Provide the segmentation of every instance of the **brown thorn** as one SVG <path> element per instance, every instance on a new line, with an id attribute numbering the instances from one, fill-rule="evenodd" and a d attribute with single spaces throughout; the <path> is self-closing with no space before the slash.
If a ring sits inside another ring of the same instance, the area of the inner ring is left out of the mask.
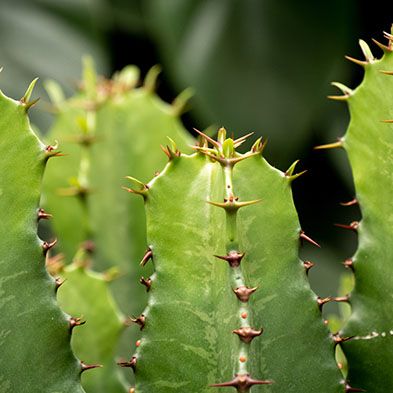
<path id="1" fill-rule="evenodd" d="M 380 120 L 381 123 L 393 123 L 393 120 Z"/>
<path id="2" fill-rule="evenodd" d="M 250 295 L 254 292 L 259 288 L 258 286 L 253 288 L 249 288 L 248 286 L 242 286 L 240 287 L 239 287 L 232 291 L 236 294 L 236 295 L 239 300 L 244 303 L 248 302 Z"/>
<path id="3" fill-rule="evenodd" d="M 160 146 L 164 153 L 168 156 L 168 157 L 170 161 L 172 157 L 171 156 L 171 155 L 168 150 L 165 149 L 163 145 L 160 144 Z"/>
<path id="4" fill-rule="evenodd" d="M 145 254 L 143 258 L 140 263 L 140 265 L 145 266 L 149 260 L 153 258 L 153 254 L 151 249 L 149 247 L 145 252 Z"/>
<path id="5" fill-rule="evenodd" d="M 130 320 L 134 323 L 138 324 L 140 326 L 140 330 L 142 330 L 144 327 L 146 322 L 146 318 L 144 314 L 141 314 L 137 317 L 133 316 L 133 318 L 129 317 Z"/>
<path id="6" fill-rule="evenodd" d="M 321 246 L 316 242 L 306 235 L 302 229 L 300 232 L 299 238 L 300 236 L 301 245 L 303 248 L 303 243 L 302 241 L 303 239 L 306 240 L 311 243 L 320 248 Z"/>
<path id="7" fill-rule="evenodd" d="M 146 291 L 149 292 L 151 288 L 152 279 L 150 277 L 146 279 L 145 280 L 143 276 L 140 280 L 140 283 L 146 287 Z"/>
<path id="8" fill-rule="evenodd" d="M 78 318 L 75 318 L 71 317 L 70 320 L 70 332 L 72 332 L 73 328 L 76 326 L 80 326 L 85 324 L 87 322 L 85 321 L 81 321 L 82 317 Z"/>
<path id="9" fill-rule="evenodd" d="M 255 380 L 250 377 L 250 374 L 235 374 L 235 378 L 231 381 L 223 383 L 209 385 L 209 387 L 232 387 L 236 388 L 238 392 L 244 393 L 249 392 L 250 388 L 254 385 L 269 384 L 275 383 L 272 381 L 267 381 Z"/>
<path id="10" fill-rule="evenodd" d="M 348 202 L 340 203 L 341 206 L 351 206 L 359 203 L 358 202 L 358 201 L 356 197 L 354 197 L 354 199 Z"/>
<path id="11" fill-rule="evenodd" d="M 80 362 L 81 368 L 81 373 L 87 370 L 97 368 L 102 367 L 104 366 L 100 364 L 88 365 L 84 364 L 84 362 L 82 361 Z"/>
<path id="12" fill-rule="evenodd" d="M 357 232 L 359 224 L 359 222 L 358 221 L 354 221 L 348 225 L 338 224 L 335 223 L 334 226 L 339 227 L 345 229 L 354 230 L 352 231 Z"/>
<path id="13" fill-rule="evenodd" d="M 37 219 L 38 221 L 42 219 L 47 219 L 51 217 L 54 217 L 50 214 L 45 213 L 44 209 L 39 209 L 38 212 Z"/>
<path id="14" fill-rule="evenodd" d="M 340 297 L 336 297 L 332 298 L 333 301 L 338 302 L 345 302 L 349 303 L 349 294 L 344 295 L 346 296 Z"/>
<path id="15" fill-rule="evenodd" d="M 393 75 L 393 71 L 377 70 L 381 73 L 387 75 Z"/>
<path id="16" fill-rule="evenodd" d="M 356 64 L 363 66 L 365 66 L 369 63 L 367 61 L 363 61 L 356 59 L 353 58 L 348 56 L 345 56 L 346 59 L 350 61 L 355 63 Z"/>
<path id="17" fill-rule="evenodd" d="M 342 138 L 338 138 L 338 142 L 316 146 L 312 149 L 317 150 L 325 149 L 336 148 L 342 148 L 343 146 L 342 142 Z"/>
<path id="18" fill-rule="evenodd" d="M 341 263 L 347 268 L 351 268 L 350 269 L 354 270 L 353 263 L 353 262 L 352 258 L 350 258 L 345 261 Z"/>
<path id="19" fill-rule="evenodd" d="M 219 146 L 220 148 L 220 144 L 216 141 L 200 131 L 195 128 L 192 129 L 195 131 L 204 138 L 205 138 L 205 140 L 209 141 L 212 145 L 218 148 Z"/>
<path id="20" fill-rule="evenodd" d="M 393 50 L 391 48 L 379 42 L 373 38 L 372 37 L 372 41 L 381 49 L 385 52 Z"/>
<path id="21" fill-rule="evenodd" d="M 355 337 L 356 336 L 341 337 L 339 333 L 338 332 L 333 334 L 332 335 L 332 336 L 336 345 L 351 339 Z"/>
<path id="22" fill-rule="evenodd" d="M 57 239 L 56 238 L 53 242 L 49 243 L 45 241 L 44 241 L 42 246 L 43 248 L 43 252 L 46 257 L 47 252 L 57 243 Z"/>
<path id="23" fill-rule="evenodd" d="M 237 330 L 233 330 L 232 332 L 233 334 L 237 334 L 240 340 L 245 343 L 250 343 L 255 337 L 259 336 L 263 333 L 263 329 L 262 328 L 258 331 L 255 330 L 251 327 L 242 327 Z"/>
<path id="24" fill-rule="evenodd" d="M 315 265 L 309 261 L 305 261 L 303 262 L 305 269 L 306 267 L 306 272 L 308 275 L 309 270 Z"/>
<path id="25" fill-rule="evenodd" d="M 228 262 L 230 266 L 234 268 L 239 266 L 243 257 L 244 257 L 245 253 L 241 254 L 236 251 L 230 251 L 227 256 L 223 256 L 213 255 L 215 257 L 224 260 Z"/>
<path id="26" fill-rule="evenodd" d="M 323 299 L 321 297 L 317 297 L 317 301 L 318 305 L 320 311 L 322 311 L 322 309 L 323 305 L 327 303 L 333 299 L 331 297 L 327 297 Z"/>
<path id="27" fill-rule="evenodd" d="M 366 392 L 366 390 L 361 389 L 357 388 L 353 388 L 349 385 L 349 381 L 345 380 L 347 381 L 344 381 L 344 385 L 346 390 L 346 393 L 353 392 Z"/>
<path id="28" fill-rule="evenodd" d="M 136 358 L 134 355 L 130 360 L 129 362 L 122 362 L 116 363 L 120 366 L 123 367 L 128 367 L 132 368 L 135 373 L 136 367 Z"/>
<path id="29" fill-rule="evenodd" d="M 55 281 L 56 285 L 55 290 L 56 293 L 57 291 L 61 285 L 63 285 L 65 283 L 66 279 L 65 279 L 61 281 L 61 279 L 60 278 L 56 278 Z"/>

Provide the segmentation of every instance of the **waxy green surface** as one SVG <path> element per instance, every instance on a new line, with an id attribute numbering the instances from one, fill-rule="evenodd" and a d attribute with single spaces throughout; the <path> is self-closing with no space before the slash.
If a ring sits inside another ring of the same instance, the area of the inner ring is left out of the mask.
<path id="1" fill-rule="evenodd" d="M 358 249 L 353 258 L 353 264 L 355 275 L 355 286 L 350 295 L 350 303 L 352 307 L 352 314 L 348 323 L 344 328 L 343 335 L 356 337 L 344 343 L 343 348 L 348 359 L 349 369 L 348 378 L 351 382 L 351 386 L 364 389 L 368 392 L 379 393 L 393 391 L 393 266 L 393 250 L 392 246 L 393 230 L 393 211 L 392 207 L 393 189 L 393 126 L 380 121 L 393 119 L 393 76 L 384 74 L 378 71 L 393 71 L 393 53 L 388 49 L 381 60 L 370 59 L 364 66 L 365 73 L 363 82 L 349 95 L 348 100 L 351 118 L 349 126 L 342 143 L 348 155 L 353 172 L 356 194 L 362 214 L 362 219 L 358 228 L 359 244 Z"/>
<path id="2" fill-rule="evenodd" d="M 39 206 L 41 185 L 46 159 L 45 147 L 31 130 L 26 112 L 26 106 L 10 99 L 0 93 L 0 205 L 2 213 L 0 224 L 0 363 L 0 392 L 5 393 L 17 392 L 22 393 L 40 392 L 47 393 L 84 393 L 80 383 L 81 364 L 72 353 L 70 343 L 70 321 L 58 306 L 55 292 L 56 284 L 46 271 L 42 242 L 37 236 L 37 218 Z"/>
<path id="3" fill-rule="evenodd" d="M 304 266 L 298 258 L 299 235 L 300 227 L 292 199 L 289 178 L 269 165 L 260 155 L 248 158 L 234 167 L 233 178 L 233 192 L 240 202 L 265 198 L 262 202 L 240 208 L 236 225 L 239 252 L 247 252 L 241 263 L 246 286 L 260 286 L 247 303 L 248 313 L 247 321 L 257 330 L 263 327 L 264 333 L 251 342 L 247 361 L 243 367 L 239 361 L 241 346 L 239 338 L 231 331 L 245 325 L 239 311 L 244 306 L 231 290 L 233 276 L 228 263 L 212 256 L 227 254 L 228 240 L 225 209 L 205 203 L 205 201 L 222 202 L 225 195 L 224 172 L 220 164 L 198 153 L 192 156 L 183 155 L 171 160 L 162 174 L 150 182 L 145 202 L 148 243 L 153 253 L 154 269 L 148 306 L 144 312 L 146 319 L 140 346 L 136 353 L 136 393 L 233 392 L 234 387 L 208 387 L 208 385 L 231 381 L 239 369 L 250 373 L 253 379 L 275 381 L 270 385 L 255 385 L 250 392 L 307 392 L 312 393 L 345 392 L 341 376 L 334 359 L 333 340 L 322 320 L 315 294 L 310 290 Z"/>
<path id="4" fill-rule="evenodd" d="M 55 232 L 59 240 L 59 251 L 66 253 L 67 261 L 71 260 L 81 241 L 94 240 L 95 250 L 92 258 L 94 270 L 103 271 L 115 266 L 124 274 L 110 285 L 121 311 L 127 315 L 140 313 L 146 303 L 146 289 L 137 282 L 140 277 L 137 273 L 138 265 L 146 248 L 145 221 L 142 199 L 132 198 L 121 188 L 129 185 L 125 177 L 131 173 L 146 182 L 165 166 L 166 159 L 160 147 L 169 143 L 167 135 L 177 139 L 181 148 L 190 151 L 191 137 L 182 126 L 179 116 L 182 104 L 170 105 L 161 100 L 154 91 L 156 67 L 147 75 L 143 86 L 136 88 L 140 71 L 130 65 L 111 80 L 99 80 L 90 65 L 85 70 L 83 91 L 67 101 L 58 103 L 59 114 L 48 140 L 58 140 L 61 150 L 68 155 L 50 164 L 45 181 L 47 210 L 56 217 Z M 78 196 L 58 196 L 59 189 L 70 188 L 69 178 L 79 179 L 79 184 L 90 190 L 85 199 Z M 123 337 L 118 355 L 127 356 L 139 336 L 128 330 Z M 92 137 L 92 143 L 86 147 L 74 142 L 77 135 Z"/>
<path id="5" fill-rule="evenodd" d="M 96 273 L 74 263 L 66 267 L 60 274 L 61 280 L 66 280 L 58 291 L 58 302 L 63 311 L 76 318 L 81 318 L 81 321 L 87 321 L 84 325 L 74 327 L 71 343 L 76 355 L 90 365 L 97 363 L 103 365 L 102 369 L 82 375 L 82 383 L 86 393 L 128 393 L 127 385 L 120 372 L 115 360 L 115 352 L 120 335 L 124 328 L 124 318 L 119 311 L 110 292 L 104 275 Z"/>

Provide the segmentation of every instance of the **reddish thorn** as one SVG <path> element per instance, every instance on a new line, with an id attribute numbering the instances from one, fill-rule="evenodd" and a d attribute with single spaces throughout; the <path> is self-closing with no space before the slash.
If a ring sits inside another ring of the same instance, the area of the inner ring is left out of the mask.
<path id="1" fill-rule="evenodd" d="M 47 219 L 51 217 L 54 217 L 50 214 L 45 213 L 44 209 L 39 209 L 38 212 L 37 220 L 39 221 L 41 219 Z"/>
<path id="2" fill-rule="evenodd" d="M 341 263 L 347 268 L 351 268 L 350 269 L 354 270 L 353 263 L 353 262 L 352 258 L 350 258 L 345 261 Z"/>
<path id="3" fill-rule="evenodd" d="M 313 240 L 305 234 L 303 230 L 300 231 L 300 237 L 301 245 L 303 248 L 303 244 L 302 239 L 306 240 L 318 247 L 320 248 L 320 245 Z"/>
<path id="4" fill-rule="evenodd" d="M 195 128 L 192 129 L 197 132 L 197 133 L 208 141 L 214 146 L 218 148 L 220 147 L 220 143 L 216 141 L 200 131 Z"/>
<path id="5" fill-rule="evenodd" d="M 87 365 L 83 363 L 83 361 L 80 362 L 81 366 L 81 373 L 87 370 L 96 368 L 101 367 L 103 367 L 103 365 L 99 364 L 91 365 Z"/>
<path id="6" fill-rule="evenodd" d="M 136 347 L 139 347 L 141 343 L 141 340 L 137 340 L 136 343 Z"/>
<path id="7" fill-rule="evenodd" d="M 72 332 L 73 328 L 76 326 L 80 326 L 85 324 L 87 322 L 85 321 L 81 321 L 82 317 L 78 318 L 75 318 L 71 317 L 70 320 L 70 332 Z"/>
<path id="8" fill-rule="evenodd" d="M 150 277 L 146 279 L 145 280 L 143 276 L 140 280 L 140 283 L 146 287 L 146 291 L 149 292 L 150 290 L 152 281 Z"/>
<path id="9" fill-rule="evenodd" d="M 235 268 L 239 266 L 243 257 L 244 257 L 245 253 L 241 254 L 236 251 L 231 251 L 226 255 L 228 256 L 223 256 L 213 255 L 214 257 L 227 261 L 231 267 Z"/>
<path id="10" fill-rule="evenodd" d="M 65 278 L 62 282 L 60 278 L 56 278 L 55 281 L 56 285 L 55 292 L 57 292 L 57 291 L 61 285 L 63 285 L 66 280 Z"/>
<path id="11" fill-rule="evenodd" d="M 339 227 L 345 229 L 354 230 L 352 231 L 357 232 L 359 226 L 359 222 L 358 221 L 354 221 L 348 225 L 338 224 L 334 224 L 334 226 Z"/>
<path id="12" fill-rule="evenodd" d="M 43 248 L 44 255 L 46 256 L 46 255 L 48 251 L 49 250 L 57 243 L 57 239 L 56 238 L 53 242 L 49 243 L 45 241 L 44 241 L 42 246 Z"/>
<path id="13" fill-rule="evenodd" d="M 133 316 L 133 318 L 129 318 L 132 322 L 138 324 L 140 326 L 140 330 L 142 330 L 144 327 L 146 322 L 146 318 L 144 314 L 142 314 L 137 317 Z"/>
<path id="14" fill-rule="evenodd" d="M 269 384 L 275 383 L 272 381 L 267 381 L 255 380 L 250 377 L 250 374 L 235 374 L 235 378 L 231 381 L 223 383 L 209 385 L 209 387 L 232 387 L 236 388 L 238 392 L 244 393 L 249 392 L 250 388 L 254 385 Z"/>
<path id="15" fill-rule="evenodd" d="M 344 384 L 346 391 L 346 393 L 351 392 L 366 392 L 366 390 L 361 389 L 357 388 L 353 388 L 350 386 L 348 381 L 345 381 Z"/>
<path id="16" fill-rule="evenodd" d="M 151 249 L 149 247 L 145 252 L 145 254 L 141 262 L 139 263 L 144 267 L 146 265 L 149 260 L 153 258 L 153 254 Z"/>
<path id="17" fill-rule="evenodd" d="M 305 269 L 306 267 L 306 272 L 308 275 L 309 270 L 315 265 L 309 261 L 305 261 L 303 262 Z"/>
<path id="18" fill-rule="evenodd" d="M 164 146 L 160 144 L 160 146 L 164 153 L 168 156 L 169 160 L 171 160 L 171 155 L 168 150 L 167 150 L 163 147 Z"/>
<path id="19" fill-rule="evenodd" d="M 332 336 L 334 340 L 336 345 L 351 339 L 356 336 L 341 337 L 339 333 L 334 333 Z"/>
<path id="20" fill-rule="evenodd" d="M 236 295 L 239 300 L 244 303 L 248 302 L 250 295 L 258 289 L 259 287 L 250 288 L 246 286 L 242 286 L 240 287 L 239 287 L 232 291 L 236 294 Z"/>
<path id="21" fill-rule="evenodd" d="M 132 368 L 135 373 L 136 367 L 136 358 L 134 355 L 130 360 L 129 362 L 123 362 L 117 363 L 119 366 L 124 367 L 128 367 Z"/>
<path id="22" fill-rule="evenodd" d="M 233 330 L 232 333 L 238 335 L 240 340 L 245 343 L 250 343 L 255 337 L 259 336 L 263 333 L 263 329 L 262 328 L 258 331 L 255 330 L 251 327 L 242 327 L 237 330 Z"/>
<path id="23" fill-rule="evenodd" d="M 344 295 L 346 296 L 340 297 L 336 297 L 332 298 L 333 301 L 338 302 L 347 302 L 348 304 L 349 300 L 349 294 Z"/>
<path id="24" fill-rule="evenodd" d="M 322 309 L 323 305 L 327 303 L 333 299 L 331 297 L 327 297 L 323 299 L 319 297 L 317 297 L 317 301 L 319 309 L 322 311 Z"/>
<path id="25" fill-rule="evenodd" d="M 359 203 L 358 202 L 358 201 L 356 197 L 354 197 L 354 199 L 348 202 L 342 203 L 339 204 L 342 206 L 351 206 Z"/>

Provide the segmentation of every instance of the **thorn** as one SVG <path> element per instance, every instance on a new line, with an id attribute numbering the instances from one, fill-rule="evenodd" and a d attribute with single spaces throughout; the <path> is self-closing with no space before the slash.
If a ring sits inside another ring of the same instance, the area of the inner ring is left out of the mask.
<path id="1" fill-rule="evenodd" d="M 173 140 L 173 139 L 168 136 L 167 135 L 168 140 L 169 140 L 172 147 L 172 149 L 169 149 L 168 145 L 167 147 L 170 154 L 173 150 L 173 152 L 176 157 L 180 157 L 181 156 L 181 152 L 178 149 L 176 144 Z"/>
<path id="2" fill-rule="evenodd" d="M 235 268 L 239 266 L 240 266 L 241 261 L 245 254 L 246 253 L 241 254 L 236 251 L 230 251 L 227 256 L 223 256 L 213 255 L 214 257 L 227 261 L 231 267 Z"/>
<path id="3" fill-rule="evenodd" d="M 303 263 L 306 269 L 306 273 L 308 274 L 309 270 L 315 265 L 309 261 L 304 261 Z"/>
<path id="4" fill-rule="evenodd" d="M 356 388 L 352 388 L 349 384 L 349 381 L 345 380 L 347 381 L 344 381 L 344 385 L 346 390 L 346 393 L 353 392 L 366 392 L 366 390 Z"/>
<path id="5" fill-rule="evenodd" d="M 303 248 L 303 243 L 302 241 L 303 239 L 308 241 L 316 246 L 320 248 L 321 246 L 316 242 L 306 235 L 303 230 L 300 231 L 300 235 L 299 238 L 300 236 L 301 245 Z"/>
<path id="6" fill-rule="evenodd" d="M 51 217 L 54 217 L 50 214 L 45 213 L 44 209 L 40 209 L 38 210 L 37 221 L 38 221 L 42 219 L 47 219 Z"/>
<path id="7" fill-rule="evenodd" d="M 341 90 L 341 91 L 347 98 L 353 94 L 353 90 L 345 85 L 341 83 L 337 82 L 333 82 L 330 84 L 336 87 Z"/>
<path id="8" fill-rule="evenodd" d="M 369 62 L 365 61 L 358 60 L 348 56 L 345 56 L 346 59 L 356 64 L 363 66 L 363 67 L 367 65 L 368 63 Z"/>
<path id="9" fill-rule="evenodd" d="M 345 302 L 349 303 L 349 294 L 344 295 L 346 296 L 340 297 L 336 297 L 332 298 L 333 301 L 338 302 Z"/>
<path id="10" fill-rule="evenodd" d="M 356 336 L 343 337 L 342 338 L 338 332 L 333 334 L 332 333 L 333 340 L 334 338 L 335 345 L 336 345 L 349 340 Z"/>
<path id="11" fill-rule="evenodd" d="M 327 98 L 332 100 L 341 101 L 347 101 L 349 97 L 348 95 L 339 96 L 335 95 L 328 95 Z"/>
<path id="12" fill-rule="evenodd" d="M 22 105 L 27 105 L 30 98 L 35 85 L 39 78 L 37 77 L 31 82 L 28 88 L 25 93 L 25 95 L 21 98 L 20 103 Z M 37 101 L 36 99 L 35 102 Z"/>
<path id="13" fill-rule="evenodd" d="M 236 148 L 242 144 L 247 138 L 254 134 L 254 132 L 252 132 L 248 134 L 233 141 L 233 144 L 235 148 Z"/>
<path id="14" fill-rule="evenodd" d="M 368 63 L 373 62 L 375 59 L 369 46 L 365 41 L 360 39 L 359 42 L 360 47 L 364 55 L 367 62 Z"/>
<path id="15" fill-rule="evenodd" d="M 259 151 L 255 151 L 257 152 L 248 153 L 236 158 L 232 158 L 228 160 L 231 166 L 234 166 L 235 164 L 248 158 L 256 155 L 260 155 L 260 153 Z"/>
<path id="16" fill-rule="evenodd" d="M 173 110 L 175 115 L 179 116 L 186 112 L 188 104 L 190 99 L 194 96 L 195 92 L 193 88 L 187 88 L 184 90 L 173 100 L 172 105 Z"/>
<path id="17" fill-rule="evenodd" d="M 272 381 L 267 381 L 255 380 L 250 377 L 250 374 L 235 374 L 235 378 L 232 381 L 223 383 L 209 385 L 209 387 L 232 387 L 236 388 L 238 392 L 244 393 L 249 392 L 250 388 L 254 385 L 269 384 L 275 383 Z"/>
<path id="18" fill-rule="evenodd" d="M 353 230 L 355 232 L 357 232 L 358 231 L 359 223 L 358 221 L 354 221 L 348 225 L 338 224 L 335 223 L 334 226 L 346 229 Z"/>
<path id="19" fill-rule="evenodd" d="M 139 194 L 145 196 L 150 188 L 149 185 L 143 183 L 135 178 L 134 178 L 130 176 L 126 176 L 125 178 L 132 181 L 138 188 L 137 190 L 132 189 L 123 187 L 122 188 L 130 192 L 135 194 Z"/>
<path id="20" fill-rule="evenodd" d="M 356 197 L 354 197 L 354 199 L 348 202 L 342 203 L 339 204 L 342 206 L 351 206 L 359 203 L 358 202 L 358 201 Z"/>
<path id="21" fill-rule="evenodd" d="M 146 287 L 146 291 L 149 292 L 150 290 L 152 281 L 150 277 L 146 279 L 145 280 L 143 276 L 140 280 L 140 283 Z"/>
<path id="22" fill-rule="evenodd" d="M 42 246 L 43 248 L 43 252 L 46 257 L 47 252 L 57 243 L 57 239 L 56 238 L 53 242 L 49 243 L 45 241 L 44 241 Z"/>
<path id="23" fill-rule="evenodd" d="M 353 263 L 353 259 L 351 258 L 350 258 L 345 261 L 341 263 L 347 268 L 349 268 L 353 270 L 354 271 Z"/>
<path id="24" fill-rule="evenodd" d="M 252 152 L 257 152 L 261 154 L 266 146 L 268 141 L 268 138 L 262 143 L 261 144 L 262 138 L 259 138 L 254 144 L 251 149 Z"/>
<path id="25" fill-rule="evenodd" d="M 255 337 L 259 336 L 263 333 L 263 329 L 262 328 L 258 331 L 255 330 L 251 327 L 242 327 L 238 329 L 240 330 L 233 330 L 232 333 L 237 334 L 240 340 L 245 343 L 250 343 Z"/>
<path id="26" fill-rule="evenodd" d="M 385 52 L 388 52 L 392 50 L 390 47 L 383 44 L 377 41 L 376 39 L 372 38 L 372 41 L 381 49 Z"/>
<path id="27" fill-rule="evenodd" d="M 2 67 L 4 66 L 0 67 L 0 73 L 3 71 L 4 67 Z"/>
<path id="28" fill-rule="evenodd" d="M 385 32 L 383 32 L 385 38 L 389 40 L 390 41 L 392 41 L 393 39 L 393 35 L 389 33 Z"/>
<path id="29" fill-rule="evenodd" d="M 336 142 L 328 144 L 316 146 L 312 149 L 317 150 L 327 149 L 336 148 L 343 148 L 342 139 L 340 138 L 338 138 L 338 142 Z"/>
<path id="30" fill-rule="evenodd" d="M 55 145 L 53 146 L 49 145 L 45 147 L 45 159 L 47 160 L 52 157 L 57 156 L 67 156 L 67 154 L 60 153 L 62 152 L 60 151 L 53 151 L 55 150 L 59 147 L 59 143 L 56 139 L 55 141 Z"/>
<path id="31" fill-rule="evenodd" d="M 145 77 L 144 82 L 143 84 L 145 89 L 149 92 L 154 92 L 155 88 L 156 88 L 158 75 L 161 73 L 161 67 L 158 65 L 154 65 L 154 66 L 150 68 Z"/>
<path id="32" fill-rule="evenodd" d="M 327 303 L 333 299 L 331 297 L 327 297 L 323 299 L 322 298 L 318 296 L 317 299 L 318 306 L 320 311 L 322 311 L 322 309 L 323 305 Z"/>
<path id="33" fill-rule="evenodd" d="M 134 355 L 130 360 L 129 362 L 123 362 L 117 363 L 119 366 L 124 367 L 128 367 L 132 368 L 135 373 L 136 367 L 136 358 Z"/>
<path id="34" fill-rule="evenodd" d="M 103 365 L 99 364 L 91 365 L 87 365 L 83 363 L 83 361 L 80 362 L 81 366 L 81 373 L 87 370 L 96 368 L 103 367 Z"/>
<path id="35" fill-rule="evenodd" d="M 81 320 L 83 316 L 79 317 L 81 318 L 75 318 L 71 317 L 70 320 L 70 332 L 72 332 L 73 328 L 76 326 L 80 326 L 85 324 L 87 322 Z"/>
<path id="36" fill-rule="evenodd" d="M 380 120 L 381 123 L 393 123 L 393 120 Z"/>
<path id="37" fill-rule="evenodd" d="M 168 150 L 165 149 L 161 143 L 160 146 L 164 153 L 168 156 L 169 160 L 171 160 L 171 155 Z"/>
<path id="38" fill-rule="evenodd" d="M 56 278 L 55 281 L 56 285 L 55 290 L 56 293 L 57 291 L 61 285 L 63 285 L 65 283 L 66 279 L 65 278 L 62 282 L 60 278 Z"/>
<path id="39" fill-rule="evenodd" d="M 129 317 L 130 320 L 134 323 L 138 324 L 140 326 L 140 330 L 142 330 L 144 327 L 146 322 L 146 318 L 144 314 L 141 314 L 137 317 L 133 316 L 133 318 Z"/>
<path id="40" fill-rule="evenodd" d="M 378 72 L 379 72 L 386 75 L 393 75 L 393 71 L 378 70 Z"/>
<path id="41" fill-rule="evenodd" d="M 296 166 L 299 162 L 301 160 L 297 160 L 293 162 L 284 174 L 287 178 L 288 177 L 292 176 L 294 170 Z"/>
<path id="42" fill-rule="evenodd" d="M 150 261 L 148 260 L 153 258 L 153 254 L 151 249 L 149 247 L 145 252 L 145 254 L 143 258 L 140 263 L 140 266 L 141 264 L 143 268 L 147 263 L 148 261 Z"/>
<path id="43" fill-rule="evenodd" d="M 192 129 L 195 131 L 204 138 L 208 141 L 214 146 L 218 148 L 221 147 L 221 144 L 208 136 L 195 128 Z"/>
<path id="44" fill-rule="evenodd" d="M 139 347 L 141 343 L 141 340 L 137 340 L 136 343 L 136 347 Z"/>
<path id="45" fill-rule="evenodd" d="M 211 205 L 223 208 L 229 212 L 232 211 L 236 211 L 240 208 L 242 207 L 251 205 L 262 201 L 264 199 L 260 199 L 252 201 L 243 202 L 239 202 L 238 203 L 236 199 L 235 200 L 231 202 L 231 201 L 224 200 L 224 203 L 221 203 L 209 201 L 204 201 L 207 203 L 211 204 Z"/>
<path id="46" fill-rule="evenodd" d="M 301 172 L 290 176 L 287 176 L 288 178 L 291 182 L 307 172 L 307 170 L 305 170 Z"/>
<path id="47" fill-rule="evenodd" d="M 242 286 L 240 287 L 239 287 L 232 291 L 236 294 L 236 295 L 239 300 L 244 303 L 248 302 L 250 295 L 254 292 L 259 288 L 258 286 L 253 288 L 249 288 L 248 286 Z"/>

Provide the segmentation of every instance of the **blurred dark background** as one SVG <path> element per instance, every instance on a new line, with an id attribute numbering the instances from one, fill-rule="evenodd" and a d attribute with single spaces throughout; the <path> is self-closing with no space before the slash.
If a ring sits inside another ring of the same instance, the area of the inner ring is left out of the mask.
<path id="1" fill-rule="evenodd" d="M 304 0 L 75 0 L 62 1 L 42 0 L 2 0 L 0 10 L 0 65 L 5 66 L 0 78 L 1 89 L 9 96 L 22 98 L 26 86 L 37 75 L 41 80 L 34 94 L 44 102 L 48 99 L 41 81 L 53 79 L 61 83 L 67 95 L 71 94 L 81 76 L 81 57 L 89 53 L 94 59 L 99 73 L 108 77 L 115 71 L 129 64 L 137 64 L 144 75 L 153 64 L 162 64 L 163 70 L 157 92 L 169 102 L 186 87 L 192 86 L 195 90 L 190 109 L 183 117 L 187 129 L 223 125 L 237 136 L 253 131 L 269 140 L 265 155 L 271 164 L 284 171 L 294 160 L 299 159 L 298 171 L 308 169 L 307 173 L 293 183 L 294 196 L 302 227 L 308 235 L 322 245 L 321 249 L 305 245 L 300 255 L 316 264 L 310 274 L 313 289 L 321 296 L 335 295 L 340 276 L 345 268 L 340 264 L 356 250 L 356 234 L 334 227 L 333 223 L 349 223 L 361 217 L 358 207 L 342 207 L 338 203 L 351 200 L 355 194 L 345 151 L 314 151 L 313 146 L 333 141 L 344 134 L 349 117 L 345 104 L 326 100 L 328 94 L 341 94 L 330 85 L 330 81 L 338 81 L 355 88 L 362 80 L 362 68 L 346 61 L 344 55 L 361 58 L 362 54 L 357 44 L 359 38 L 366 40 L 378 58 L 382 53 L 371 41 L 371 37 L 384 42 L 382 31 L 389 31 L 393 20 L 391 10 L 382 3 L 350 0 L 331 0 L 327 3 Z M 31 112 L 32 123 L 45 135 L 53 117 L 38 108 Z M 328 305 L 324 312 L 334 311 L 334 305 Z"/>

